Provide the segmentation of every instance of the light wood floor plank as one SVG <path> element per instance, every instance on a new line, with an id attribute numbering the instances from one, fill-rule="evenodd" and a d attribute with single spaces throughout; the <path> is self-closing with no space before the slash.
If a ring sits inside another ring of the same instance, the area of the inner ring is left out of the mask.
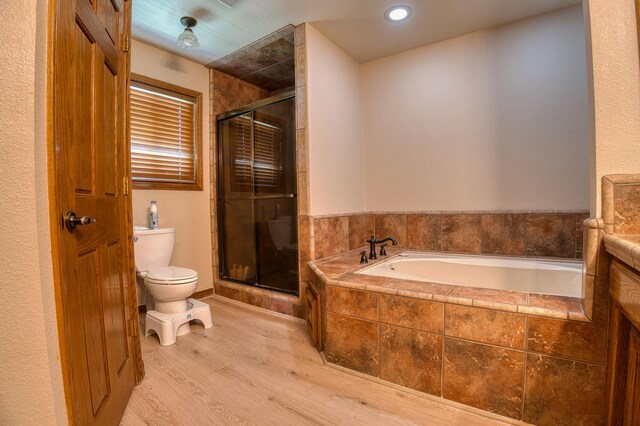
<path id="1" fill-rule="evenodd" d="M 192 325 L 192 333 L 178 338 L 176 344 L 161 348 L 155 335 L 142 340 L 142 347 L 146 373 L 145 380 L 134 391 L 122 421 L 125 426 L 150 425 L 433 425 L 491 425 L 508 424 L 456 408 L 432 398 L 427 398 L 326 366 L 313 346 L 302 321 L 286 318 L 266 311 L 244 306 L 213 297 L 202 299 L 211 305 L 214 327 L 208 330 L 199 325 Z"/>

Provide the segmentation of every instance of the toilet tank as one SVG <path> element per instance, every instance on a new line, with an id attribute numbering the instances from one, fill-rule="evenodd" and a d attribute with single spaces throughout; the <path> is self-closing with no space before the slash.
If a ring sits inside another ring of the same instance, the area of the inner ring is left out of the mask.
<path id="1" fill-rule="evenodd" d="M 137 272 L 145 272 L 154 267 L 164 267 L 169 266 L 173 250 L 175 239 L 175 228 L 159 228 L 154 230 L 147 228 L 135 226 L 134 229 L 134 248 L 135 266 Z"/>

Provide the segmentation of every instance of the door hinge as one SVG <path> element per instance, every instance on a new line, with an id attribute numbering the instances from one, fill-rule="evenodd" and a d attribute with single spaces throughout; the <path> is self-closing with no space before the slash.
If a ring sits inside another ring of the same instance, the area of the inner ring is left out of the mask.
<path id="1" fill-rule="evenodd" d="M 126 53 L 127 52 L 129 52 L 129 35 L 127 34 L 125 34 L 123 38 L 123 44 L 122 51 Z"/>
<path id="2" fill-rule="evenodd" d="M 125 195 L 129 195 L 129 180 L 127 176 L 123 177 L 123 194 Z"/>
<path id="3" fill-rule="evenodd" d="M 129 336 L 134 337 L 138 336 L 138 327 L 136 322 L 134 318 L 130 318 L 128 321 L 129 325 Z"/>

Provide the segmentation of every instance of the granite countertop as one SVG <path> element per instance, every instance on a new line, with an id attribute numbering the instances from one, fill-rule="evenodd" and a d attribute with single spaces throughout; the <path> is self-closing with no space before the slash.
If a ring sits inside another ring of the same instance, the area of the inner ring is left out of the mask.
<path id="1" fill-rule="evenodd" d="M 424 299 L 469 306 L 481 307 L 510 312 L 515 312 L 555 318 L 583 321 L 589 321 L 583 310 L 583 302 L 581 298 L 574 298 L 541 294 L 434 283 L 358 274 L 358 271 L 389 259 L 408 249 L 387 247 L 388 256 L 377 260 L 369 260 L 369 264 L 359 264 L 360 253 L 365 247 L 317 260 L 308 262 L 310 267 L 325 284 L 365 291 L 395 295 L 419 299 Z"/>
<path id="2" fill-rule="evenodd" d="M 636 271 L 640 272 L 640 235 L 612 234 L 605 234 L 603 239 L 605 250 L 612 255 L 618 258 L 628 265 L 634 268 Z"/>

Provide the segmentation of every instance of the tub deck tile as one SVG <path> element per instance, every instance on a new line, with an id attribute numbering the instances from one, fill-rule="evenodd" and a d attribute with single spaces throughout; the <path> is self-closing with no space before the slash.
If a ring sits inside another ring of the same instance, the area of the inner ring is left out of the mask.
<path id="1" fill-rule="evenodd" d="M 433 283 L 398 279 L 393 279 L 383 286 L 385 287 L 395 289 L 399 292 L 402 291 L 407 295 L 411 297 L 411 295 L 416 294 L 414 297 L 420 297 L 416 295 L 419 293 L 427 294 L 432 296 L 437 295 L 445 296 L 452 290 L 454 286 L 446 284 Z"/>
<path id="2" fill-rule="evenodd" d="M 397 289 L 385 287 L 386 286 L 377 285 L 373 284 L 375 285 L 367 285 L 365 286 L 365 290 L 381 294 L 385 294 L 396 295 L 398 291 Z"/>
<path id="3" fill-rule="evenodd" d="M 527 293 L 502 290 L 473 287 L 456 286 L 448 295 L 450 297 L 464 298 L 474 300 L 481 300 L 489 302 L 494 302 L 512 305 L 527 305 Z"/>
<path id="4" fill-rule="evenodd" d="M 559 310 L 577 313 L 582 311 L 581 299 L 560 296 L 540 294 L 530 293 L 529 296 L 529 306 L 536 308 L 543 308 L 555 310 Z"/>
<path id="5" fill-rule="evenodd" d="M 450 296 L 448 295 L 446 296 L 439 296 L 434 300 L 442 301 L 447 303 L 458 304 L 458 305 L 471 306 L 473 305 L 473 299 L 469 298 L 461 297 Z"/>
<path id="6" fill-rule="evenodd" d="M 343 281 L 360 284 L 367 285 L 373 285 L 382 286 L 393 279 L 389 277 L 373 276 L 360 274 L 349 272 L 342 275 L 337 278 L 339 281 Z"/>
<path id="7" fill-rule="evenodd" d="M 518 305 L 518 312 L 521 313 L 538 316 L 554 318 L 559 319 L 568 319 L 569 316 L 567 311 L 549 309 L 545 308 L 531 307 L 523 305 Z"/>
<path id="8" fill-rule="evenodd" d="M 350 271 L 351 268 L 340 266 L 330 266 L 322 265 L 321 270 L 327 278 L 336 278 Z"/>
<path id="9" fill-rule="evenodd" d="M 514 313 L 518 311 L 518 306 L 516 305 L 506 303 L 494 302 L 487 301 L 483 300 L 476 299 L 472 301 L 472 306 L 480 308 L 492 309 L 500 311 L 510 312 L 514 312 Z"/>

